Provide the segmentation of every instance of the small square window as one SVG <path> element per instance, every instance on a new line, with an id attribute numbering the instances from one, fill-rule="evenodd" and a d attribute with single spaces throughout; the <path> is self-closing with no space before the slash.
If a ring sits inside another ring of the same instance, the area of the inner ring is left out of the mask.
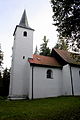
<path id="1" fill-rule="evenodd" d="M 23 56 L 23 59 L 25 59 L 25 56 Z"/>

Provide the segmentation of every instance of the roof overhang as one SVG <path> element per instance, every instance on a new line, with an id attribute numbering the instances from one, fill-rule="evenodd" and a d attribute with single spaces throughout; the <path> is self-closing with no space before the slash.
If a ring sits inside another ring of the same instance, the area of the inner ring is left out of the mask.
<path id="1" fill-rule="evenodd" d="M 29 27 L 22 26 L 20 25 L 16 25 L 16 27 L 14 31 L 13 36 L 14 36 L 17 29 L 17 27 L 19 27 L 24 28 L 30 30 L 35 31 L 35 30 Z"/>

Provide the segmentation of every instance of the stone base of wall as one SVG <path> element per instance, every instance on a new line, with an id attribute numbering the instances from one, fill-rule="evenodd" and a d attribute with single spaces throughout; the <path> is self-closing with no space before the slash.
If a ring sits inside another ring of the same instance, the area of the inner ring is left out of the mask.
<path id="1" fill-rule="evenodd" d="M 8 98 L 10 100 L 20 100 L 27 99 L 29 98 L 25 95 L 9 95 Z"/>

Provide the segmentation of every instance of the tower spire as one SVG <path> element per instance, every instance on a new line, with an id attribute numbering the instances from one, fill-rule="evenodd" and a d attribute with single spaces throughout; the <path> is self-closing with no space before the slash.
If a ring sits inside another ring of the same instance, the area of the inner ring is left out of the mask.
<path id="1" fill-rule="evenodd" d="M 24 11 L 22 17 L 20 21 L 19 26 L 25 27 L 29 27 L 29 26 L 26 14 L 26 10 L 24 8 Z"/>

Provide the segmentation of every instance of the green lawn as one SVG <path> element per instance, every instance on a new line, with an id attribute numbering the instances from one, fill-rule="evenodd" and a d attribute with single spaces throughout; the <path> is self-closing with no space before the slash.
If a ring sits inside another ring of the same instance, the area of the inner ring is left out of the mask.
<path id="1" fill-rule="evenodd" d="M 14 101 L 4 100 L 0 100 L 0 120 L 80 120 L 80 97 L 59 97 L 57 98 L 50 98 L 46 99 L 30 100 L 26 100 Z"/>

